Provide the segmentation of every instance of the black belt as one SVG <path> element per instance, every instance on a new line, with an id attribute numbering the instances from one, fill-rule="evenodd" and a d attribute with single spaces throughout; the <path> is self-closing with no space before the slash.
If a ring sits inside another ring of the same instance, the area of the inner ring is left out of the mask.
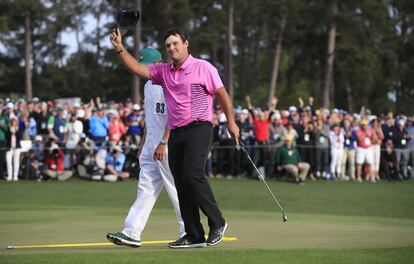
<path id="1" fill-rule="evenodd" d="M 171 131 L 175 132 L 180 131 L 186 130 L 194 127 L 201 126 L 207 126 L 212 127 L 212 123 L 208 121 L 203 121 L 199 120 L 201 121 L 195 121 L 191 122 L 188 124 L 184 126 L 172 129 Z"/>

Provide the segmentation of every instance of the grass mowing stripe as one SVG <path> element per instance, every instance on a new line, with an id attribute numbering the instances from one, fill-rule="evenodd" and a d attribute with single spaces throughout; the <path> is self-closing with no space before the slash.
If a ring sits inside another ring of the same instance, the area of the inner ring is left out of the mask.
<path id="1" fill-rule="evenodd" d="M 414 181 L 406 182 L 381 182 L 377 184 L 345 182 L 338 183 L 321 181 L 308 183 L 304 186 L 300 186 L 290 183 L 269 180 L 268 183 L 279 199 L 287 213 L 301 213 L 338 215 L 373 216 L 404 218 L 414 219 L 414 204 L 412 203 L 414 190 Z M 59 206 L 69 208 L 73 207 L 120 208 L 127 210 L 135 199 L 137 182 L 133 180 L 114 183 L 87 182 L 75 179 L 67 182 L 46 182 L 36 183 L 24 181 L 0 184 L 0 199 L 5 202 L 0 205 L 0 211 L 35 209 L 54 209 Z M 253 180 L 240 180 L 212 179 L 211 182 L 218 202 L 223 211 L 230 210 L 261 211 L 276 211 L 269 195 L 261 182 Z M 171 204 L 164 191 L 157 202 L 157 208 L 171 208 Z"/>
<path id="2" fill-rule="evenodd" d="M 6 246 L 6 249 L 32 249 L 51 248 L 69 248 L 74 247 L 78 248 L 85 247 L 93 247 L 112 246 L 116 246 L 112 243 L 106 242 L 100 242 L 98 243 L 85 243 L 63 244 L 58 244 L 36 245 L 15 245 L 17 246 L 10 245 Z M 148 241 L 144 241 L 143 240 L 142 245 L 152 245 L 167 244 L 175 240 L 170 239 L 172 240 L 164 240 Z M 236 241 L 238 237 L 223 237 L 223 241 Z"/>
<path id="3" fill-rule="evenodd" d="M 414 257 L 414 247 L 392 248 L 363 249 L 345 250 L 222 250 L 218 247 L 212 248 L 184 250 L 160 250 L 156 252 L 141 252 L 140 249 L 127 249 L 122 252 L 97 252 L 75 253 L 71 251 L 57 253 L 43 252 L 27 255 L 15 255 L 8 253 L 0 256 L 0 263 L 5 264 L 19 263 L 22 264 L 41 263 L 45 264 L 54 263 L 72 263 L 70 264 L 85 263 L 91 264 L 100 263 L 113 264 L 124 263 L 192 263 L 257 263 L 312 264 L 329 264 L 333 263 L 344 264 L 355 263 L 374 264 L 390 264 L 397 263 L 399 264 L 410 263 Z"/>

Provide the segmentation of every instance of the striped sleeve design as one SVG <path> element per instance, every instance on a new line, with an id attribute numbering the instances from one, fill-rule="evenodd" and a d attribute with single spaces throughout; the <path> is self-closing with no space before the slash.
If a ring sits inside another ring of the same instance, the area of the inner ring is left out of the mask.
<path id="1" fill-rule="evenodd" d="M 208 94 L 205 88 L 200 84 L 191 84 L 191 118 L 195 120 L 207 120 L 211 111 L 208 106 Z"/>

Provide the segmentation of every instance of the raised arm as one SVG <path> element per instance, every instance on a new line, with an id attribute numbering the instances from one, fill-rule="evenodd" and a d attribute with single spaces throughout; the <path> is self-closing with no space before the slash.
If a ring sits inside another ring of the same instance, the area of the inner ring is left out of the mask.
<path id="1" fill-rule="evenodd" d="M 150 75 L 149 73 L 148 66 L 144 64 L 140 64 L 124 47 L 122 43 L 122 36 L 118 28 L 113 30 L 110 36 L 110 40 L 118 56 L 121 61 L 130 72 L 142 78 L 146 79 L 150 79 Z"/>

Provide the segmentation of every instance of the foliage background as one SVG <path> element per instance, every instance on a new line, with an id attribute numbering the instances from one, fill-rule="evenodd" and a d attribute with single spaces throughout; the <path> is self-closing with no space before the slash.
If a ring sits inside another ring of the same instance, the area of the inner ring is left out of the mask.
<path id="1" fill-rule="evenodd" d="M 142 37 L 140 47 L 159 47 L 163 52 L 162 35 L 170 27 L 180 27 L 189 33 L 191 53 L 197 57 L 206 58 L 217 67 L 224 81 L 228 83 L 227 67 L 229 53 L 233 58 L 234 64 L 230 66 L 234 71 L 234 97 L 236 104 L 242 104 L 245 94 L 252 94 L 254 104 L 264 106 L 268 100 L 273 61 L 282 18 L 286 15 L 286 26 L 283 37 L 276 93 L 282 108 L 297 103 L 297 97 L 314 96 L 317 104 L 322 106 L 324 77 L 326 66 L 328 31 L 331 21 L 336 25 L 336 39 L 333 79 L 330 95 L 330 106 L 356 111 L 363 105 L 377 113 L 393 112 L 413 114 L 412 102 L 414 98 L 414 42 L 413 38 L 414 20 L 414 2 L 407 0 L 357 0 L 341 1 L 317 0 L 306 1 L 294 0 L 233 1 L 229 0 L 194 0 L 158 1 L 142 0 Z M 113 18 L 120 9 L 131 6 L 131 1 L 119 0 L 88 1 L 84 0 L 69 1 L 55 0 L 1 0 L 0 8 L 0 97 L 16 97 L 25 95 L 24 52 L 24 16 L 30 16 L 33 95 L 45 99 L 79 96 L 86 100 L 98 96 L 108 99 L 121 100 L 131 96 L 131 75 L 121 66 L 112 50 L 107 48 L 108 34 L 113 26 Z M 233 50 L 229 50 L 226 40 L 228 31 L 229 7 L 232 3 L 234 8 Z M 62 42 L 62 32 L 75 32 L 77 37 L 77 47 L 75 52 L 69 54 L 67 44 Z M 91 34 L 84 34 L 87 15 L 99 23 Z M 130 33 L 126 40 L 128 49 L 132 50 L 134 43 Z M 331 12 L 329 6 L 334 2 L 337 6 L 337 12 Z"/>

